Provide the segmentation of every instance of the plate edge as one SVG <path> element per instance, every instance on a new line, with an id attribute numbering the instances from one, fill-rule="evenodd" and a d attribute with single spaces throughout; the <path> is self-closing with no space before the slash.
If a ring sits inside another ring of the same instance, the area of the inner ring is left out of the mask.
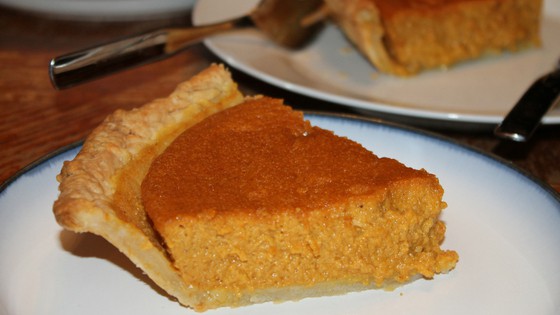
<path id="1" fill-rule="evenodd" d="M 6 179 L 4 182 L 0 183 L 0 197 L 7 188 L 18 179 L 27 173 L 40 166 L 50 160 L 82 145 L 84 140 L 81 140 L 65 145 L 46 154 L 32 162 L 28 164 Z"/>

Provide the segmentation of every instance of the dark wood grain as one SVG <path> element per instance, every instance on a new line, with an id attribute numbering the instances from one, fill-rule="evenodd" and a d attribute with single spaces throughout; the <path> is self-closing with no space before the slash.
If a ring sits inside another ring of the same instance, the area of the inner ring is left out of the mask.
<path id="1" fill-rule="evenodd" d="M 179 82 L 184 81 L 210 64 L 220 61 L 200 44 L 170 59 L 154 64 L 131 70 L 63 91 L 57 91 L 51 85 L 47 71 L 49 62 L 53 57 L 102 42 L 130 34 L 134 34 L 164 26 L 189 25 L 189 12 L 183 12 L 171 17 L 136 22 L 66 21 L 51 17 L 40 16 L 0 7 L 0 183 L 6 181 L 24 167 L 52 151 L 83 139 L 110 113 L 118 109 L 128 109 L 140 106 L 153 99 L 169 94 Z M 489 131 L 462 131 L 434 130 L 460 142 L 492 154 L 498 155 L 560 191 L 560 129 L 557 125 L 539 129 L 528 144 L 514 144 L 501 141 L 493 137 Z M 235 78 L 244 92 L 251 94 L 260 93 L 283 98 L 290 104 L 302 109 L 321 110 L 352 113 L 350 109 L 334 104 L 329 104 L 286 92 L 234 71 Z"/>

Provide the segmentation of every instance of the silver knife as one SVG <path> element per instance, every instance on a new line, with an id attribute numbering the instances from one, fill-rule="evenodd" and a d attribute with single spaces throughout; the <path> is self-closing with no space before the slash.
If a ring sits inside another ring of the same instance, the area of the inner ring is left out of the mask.
<path id="1" fill-rule="evenodd" d="M 518 142 L 526 142 L 533 134 L 540 124 L 542 119 L 549 109 L 560 103 L 560 61 L 554 71 L 543 76 L 533 83 L 507 115 L 498 127 L 494 130 L 494 134 L 501 138 L 511 140 Z"/>

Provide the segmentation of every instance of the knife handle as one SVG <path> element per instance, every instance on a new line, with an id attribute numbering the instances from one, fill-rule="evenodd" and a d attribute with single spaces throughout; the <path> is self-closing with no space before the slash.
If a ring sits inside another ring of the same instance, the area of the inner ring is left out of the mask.
<path id="1" fill-rule="evenodd" d="M 139 65 L 161 59 L 166 57 L 165 48 L 165 44 L 167 40 L 167 30 L 158 30 L 152 32 L 130 37 L 110 43 L 60 56 L 51 60 L 49 68 L 50 77 L 54 87 L 58 89 L 63 89 L 98 78 Z"/>
<path id="2" fill-rule="evenodd" d="M 529 139 L 540 124 L 542 119 L 549 109 L 560 102 L 560 69 L 556 69 L 555 71 L 543 76 L 533 83 L 516 104 L 504 119 L 500 125 L 494 130 L 494 134 L 501 138 L 520 142 L 524 142 Z"/>
<path id="3" fill-rule="evenodd" d="M 52 84 L 57 89 L 64 89 L 114 73 L 134 67 L 164 59 L 173 55 L 211 35 L 237 28 L 251 26 L 252 22 L 248 16 L 224 22 L 198 27 L 161 29 L 111 42 L 58 57 L 51 60 L 49 68 L 49 72 Z"/>

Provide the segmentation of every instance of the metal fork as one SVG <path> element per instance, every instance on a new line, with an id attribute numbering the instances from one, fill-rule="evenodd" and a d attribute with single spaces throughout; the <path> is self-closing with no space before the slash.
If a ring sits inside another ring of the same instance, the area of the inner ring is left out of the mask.
<path id="1" fill-rule="evenodd" d="M 309 18 L 324 6 L 321 0 L 305 0 L 293 1 L 271 0 L 261 0 L 257 6 L 248 15 L 220 23 L 200 27 L 170 28 L 155 30 L 150 32 L 121 39 L 54 58 L 49 65 L 49 74 L 54 87 L 58 89 L 67 88 L 120 71 L 170 57 L 211 35 L 239 28 L 256 27 L 265 34 L 273 41 L 282 46 L 293 49 L 306 44 L 320 28 L 320 20 L 314 20 Z"/>

